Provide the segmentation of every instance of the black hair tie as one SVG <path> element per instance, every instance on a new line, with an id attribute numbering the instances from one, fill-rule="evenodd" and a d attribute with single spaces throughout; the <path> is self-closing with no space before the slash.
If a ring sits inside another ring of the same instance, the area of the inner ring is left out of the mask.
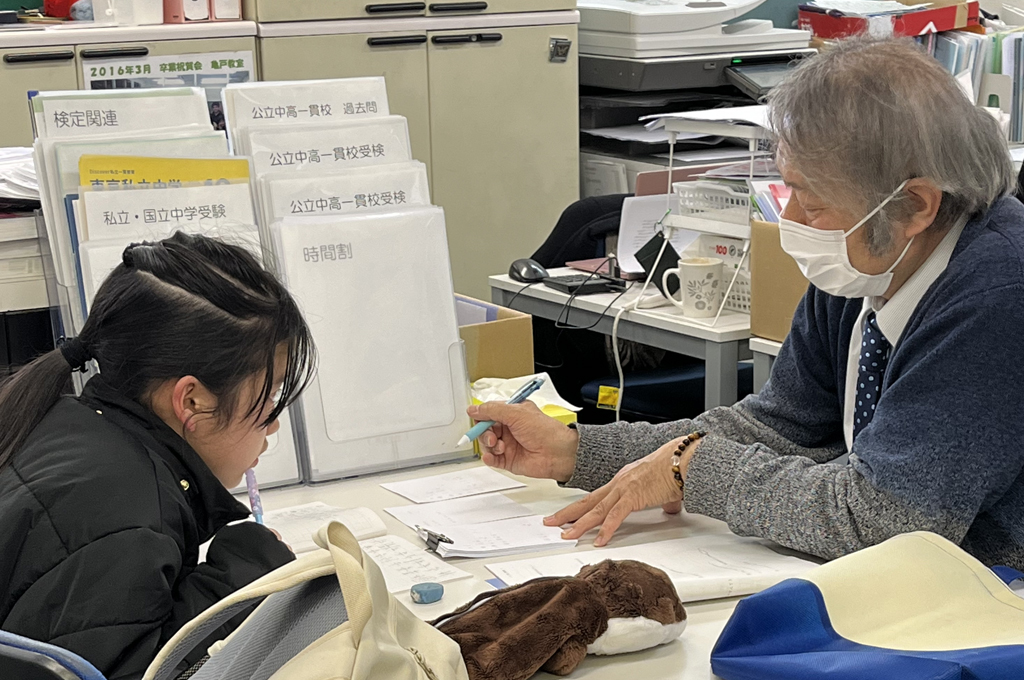
<path id="1" fill-rule="evenodd" d="M 87 364 L 93 357 L 82 341 L 78 337 L 68 338 L 62 337 L 57 341 L 57 345 L 65 359 L 73 371 L 86 372 Z"/>
<path id="2" fill-rule="evenodd" d="M 129 268 L 133 268 L 135 264 L 134 259 L 134 249 L 140 244 L 130 244 L 123 252 L 122 257 L 122 261 L 125 266 Z"/>

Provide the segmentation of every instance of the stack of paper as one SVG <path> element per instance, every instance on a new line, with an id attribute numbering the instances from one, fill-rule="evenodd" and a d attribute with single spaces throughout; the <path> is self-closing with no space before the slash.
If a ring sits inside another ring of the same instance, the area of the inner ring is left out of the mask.
<path id="1" fill-rule="evenodd" d="M 551 550 L 574 548 L 578 542 L 561 538 L 562 528 L 543 525 L 543 516 L 533 515 L 479 524 L 465 525 L 447 528 L 442 534 L 449 540 L 439 542 L 437 552 L 441 557 L 492 558 Z M 420 538 L 427 539 L 427 529 L 420 530 Z"/>
<path id="2" fill-rule="evenodd" d="M 638 545 L 581 552 L 487 565 L 488 569 L 508 585 L 515 585 L 539 577 L 576 575 L 582 567 L 606 560 L 638 560 L 665 571 L 676 587 L 681 600 L 687 602 L 752 594 L 814 568 L 816 563 L 777 552 L 758 540 L 739 537 L 731 534 L 699 536 Z"/>
<path id="3" fill-rule="evenodd" d="M 39 200 L 39 187 L 36 175 L 32 148 L 0 148 L 0 198 L 20 200 Z"/>
<path id="4" fill-rule="evenodd" d="M 918 11 L 931 7 L 928 3 L 915 5 L 905 4 L 891 0 L 811 0 L 810 5 L 826 10 L 834 10 L 846 15 L 869 16 L 882 16 L 894 14 L 904 14 Z"/>
<path id="5" fill-rule="evenodd" d="M 44 272 L 37 232 L 36 216 L 30 214 L 26 215 L 9 214 L 0 216 L 0 304 L 2 308 L 9 311 L 44 308 L 49 305 L 44 276 Z"/>

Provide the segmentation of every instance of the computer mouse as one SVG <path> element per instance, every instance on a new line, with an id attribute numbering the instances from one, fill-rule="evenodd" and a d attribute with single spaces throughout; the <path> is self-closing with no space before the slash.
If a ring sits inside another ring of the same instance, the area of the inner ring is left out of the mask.
<path id="1" fill-rule="evenodd" d="M 544 267 L 534 260 L 527 258 L 523 258 L 515 261 L 511 264 L 509 271 L 509 277 L 516 281 L 526 283 L 533 283 L 541 281 L 548 276 L 548 272 Z"/>

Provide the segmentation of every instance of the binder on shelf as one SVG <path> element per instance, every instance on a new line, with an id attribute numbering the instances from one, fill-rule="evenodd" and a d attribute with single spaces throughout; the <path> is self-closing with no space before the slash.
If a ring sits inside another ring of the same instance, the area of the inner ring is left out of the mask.
<path id="1" fill-rule="evenodd" d="M 384 213 L 279 220 L 272 227 L 282 276 L 303 310 L 320 353 L 319 374 L 301 398 L 302 425 L 305 435 L 309 480 L 314 481 L 453 459 L 471 454 L 471 446 L 458 447 L 459 440 L 471 424 L 464 410 L 470 404 L 469 383 L 457 323 L 443 210 L 434 206 Z"/>

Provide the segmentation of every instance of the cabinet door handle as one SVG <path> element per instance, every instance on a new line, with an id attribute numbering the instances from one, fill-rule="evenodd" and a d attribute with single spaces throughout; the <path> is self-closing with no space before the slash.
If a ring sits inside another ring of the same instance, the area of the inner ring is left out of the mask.
<path id="1" fill-rule="evenodd" d="M 406 36 L 397 36 L 375 37 L 367 38 L 367 44 L 371 47 L 381 47 L 425 44 L 427 41 L 427 35 L 410 35 Z"/>
<path id="2" fill-rule="evenodd" d="M 118 58 L 133 57 L 144 57 L 149 55 L 149 49 L 143 45 L 136 47 L 107 48 L 91 49 L 84 49 L 80 52 L 82 59 Z"/>
<path id="3" fill-rule="evenodd" d="M 482 43 L 491 43 L 500 42 L 503 37 L 501 33 L 481 33 L 479 34 L 451 35 L 435 36 L 431 38 L 433 44 L 439 45 Z"/>
<path id="4" fill-rule="evenodd" d="M 365 6 L 366 13 L 371 14 L 400 13 L 422 11 L 426 9 L 426 2 L 406 2 L 404 3 L 370 4 Z"/>
<path id="5" fill-rule="evenodd" d="M 451 3 L 435 3 L 430 5 L 430 11 L 439 13 L 444 12 L 453 12 L 451 13 L 478 11 L 483 11 L 487 10 L 488 6 L 487 2 L 453 2 Z"/>
<path id="6" fill-rule="evenodd" d="M 73 60 L 75 56 L 74 51 L 70 50 L 65 51 L 24 53 L 12 53 L 4 55 L 3 62 L 10 64 L 20 64 L 45 62 L 68 61 Z"/>

